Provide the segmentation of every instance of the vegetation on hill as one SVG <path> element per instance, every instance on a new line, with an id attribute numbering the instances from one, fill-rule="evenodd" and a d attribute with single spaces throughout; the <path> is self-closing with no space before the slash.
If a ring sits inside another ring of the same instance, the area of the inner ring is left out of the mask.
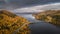
<path id="1" fill-rule="evenodd" d="M 28 26 L 30 22 L 26 19 L 20 16 L 17 16 L 17 15 L 6 10 L 0 10 L 0 34 L 13 34 L 14 32 L 15 34 L 29 34 L 30 32 Z M 21 28 L 20 28 L 23 24 L 28 23 Z M 16 30 L 17 32 L 15 32 Z M 20 29 L 19 28 L 20 28 Z M 18 29 L 19 29 L 19 30 Z M 17 31 L 18 30 L 18 31 Z"/>
<path id="2" fill-rule="evenodd" d="M 60 26 L 60 10 L 48 10 L 35 14 L 32 15 L 38 20 L 46 21 L 47 22 L 55 25 Z"/>

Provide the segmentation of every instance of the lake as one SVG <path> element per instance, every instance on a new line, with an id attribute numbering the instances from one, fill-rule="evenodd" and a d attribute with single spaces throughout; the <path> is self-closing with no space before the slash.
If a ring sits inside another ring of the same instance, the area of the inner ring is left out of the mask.
<path id="1" fill-rule="evenodd" d="M 33 23 L 35 24 L 30 24 L 29 27 L 31 30 L 31 34 L 60 34 L 60 28 L 56 26 L 43 21 L 39 21 L 35 19 L 32 15 L 33 14 L 16 14 L 23 17 L 27 19 L 32 23 Z"/>

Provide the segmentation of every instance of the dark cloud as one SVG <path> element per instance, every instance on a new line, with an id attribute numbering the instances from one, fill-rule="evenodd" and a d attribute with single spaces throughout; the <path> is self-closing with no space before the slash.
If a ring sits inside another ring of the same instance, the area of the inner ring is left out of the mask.
<path id="1" fill-rule="evenodd" d="M 9 9 L 13 9 L 22 7 L 31 6 L 44 4 L 52 3 L 56 2 L 60 2 L 60 0 L 0 0 L 0 9 L 7 9 L 5 8 Z"/>

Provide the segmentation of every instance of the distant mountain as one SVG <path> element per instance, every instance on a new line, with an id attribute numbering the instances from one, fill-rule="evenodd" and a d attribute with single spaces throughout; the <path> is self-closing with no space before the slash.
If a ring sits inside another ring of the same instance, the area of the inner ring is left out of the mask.
<path id="1" fill-rule="evenodd" d="M 60 10 L 48 10 L 35 14 L 32 15 L 38 20 L 46 21 L 47 22 L 55 25 L 60 26 Z"/>

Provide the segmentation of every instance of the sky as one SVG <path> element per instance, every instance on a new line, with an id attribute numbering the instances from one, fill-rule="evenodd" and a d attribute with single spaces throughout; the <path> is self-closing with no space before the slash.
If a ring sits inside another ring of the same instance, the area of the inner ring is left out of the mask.
<path id="1" fill-rule="evenodd" d="M 17 14 L 18 12 L 21 13 L 32 13 L 30 12 L 36 13 L 34 12 L 38 13 L 36 12 L 41 12 L 45 10 L 60 10 L 60 3 L 54 3 L 50 4 L 40 5 L 29 7 L 19 8 L 14 10 Z M 21 11 L 23 12 L 20 12 Z"/>
<path id="2" fill-rule="evenodd" d="M 4 9 L 13 10 L 15 12 L 36 12 L 44 10 L 53 9 L 60 9 L 60 0 L 0 0 L 0 9 Z"/>

